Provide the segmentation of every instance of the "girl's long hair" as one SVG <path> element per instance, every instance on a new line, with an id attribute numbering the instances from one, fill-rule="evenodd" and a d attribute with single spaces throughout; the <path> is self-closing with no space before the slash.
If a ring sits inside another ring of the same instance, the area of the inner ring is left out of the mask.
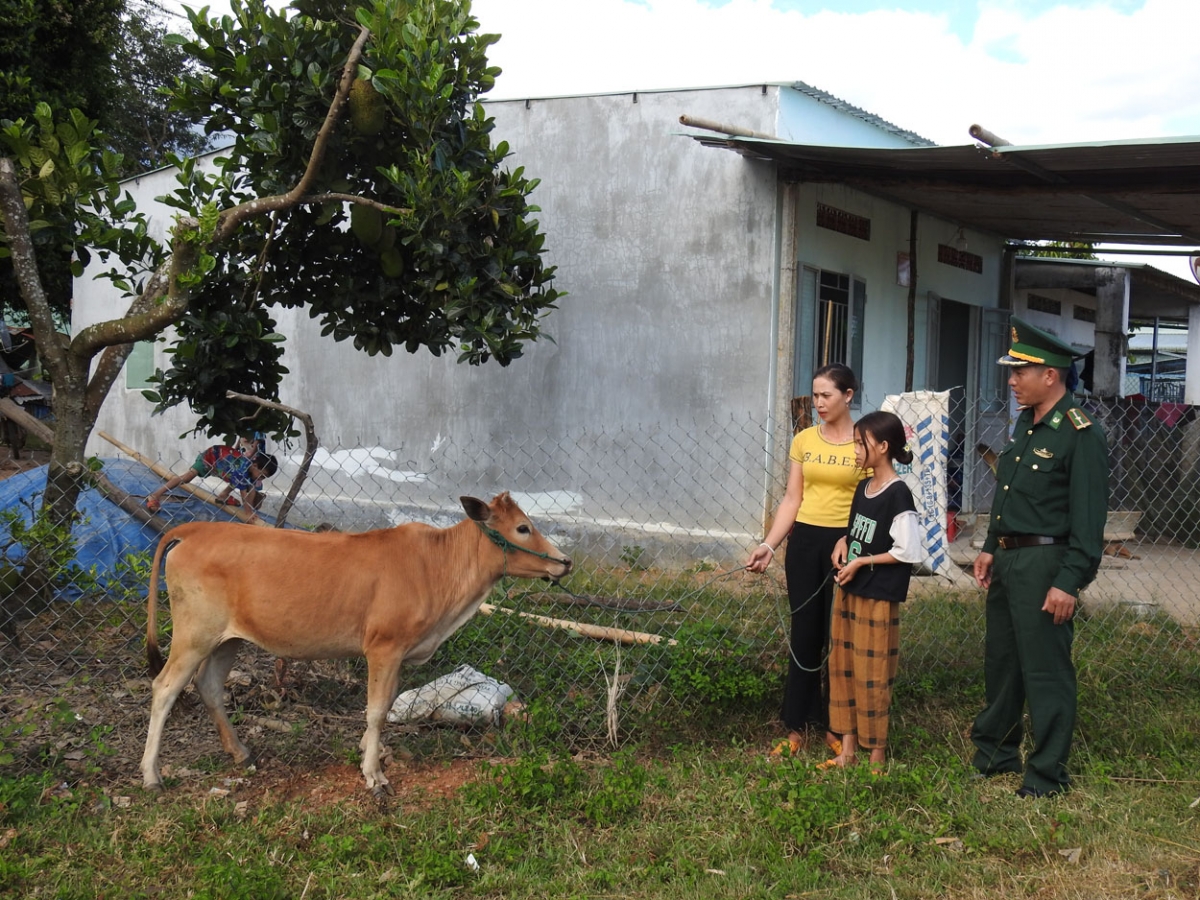
<path id="1" fill-rule="evenodd" d="M 907 444 L 903 423 L 894 413 L 883 411 L 875 411 L 865 415 L 854 424 L 854 431 L 861 436 L 869 435 L 876 444 L 887 442 L 889 459 L 902 464 L 911 464 L 913 455 Z"/>

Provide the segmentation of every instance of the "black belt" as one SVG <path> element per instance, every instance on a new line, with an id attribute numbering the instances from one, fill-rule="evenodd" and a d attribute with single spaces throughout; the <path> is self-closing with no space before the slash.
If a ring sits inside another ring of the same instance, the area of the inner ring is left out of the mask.
<path id="1" fill-rule="evenodd" d="M 1007 535 L 998 538 L 999 547 L 1006 550 L 1039 546 L 1068 544 L 1068 537 L 1062 537 L 1039 535 Z"/>

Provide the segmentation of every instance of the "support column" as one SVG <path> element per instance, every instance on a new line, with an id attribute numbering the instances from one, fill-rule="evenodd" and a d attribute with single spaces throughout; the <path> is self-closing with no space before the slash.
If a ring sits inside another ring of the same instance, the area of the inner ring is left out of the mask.
<path id="1" fill-rule="evenodd" d="M 1200 306 L 1193 306 L 1189 308 L 1187 357 L 1185 375 L 1185 381 L 1184 402 L 1193 405 L 1200 405 Z"/>
<path id="2" fill-rule="evenodd" d="M 1103 398 L 1114 398 L 1122 395 L 1126 364 L 1129 292 L 1130 281 L 1128 271 L 1124 267 L 1099 268 L 1096 273 L 1097 309 L 1095 327 L 1095 353 L 1093 367 L 1093 393 Z"/>
<path id="3" fill-rule="evenodd" d="M 773 299 L 773 357 L 770 368 L 769 403 L 770 417 L 765 458 L 764 506 L 762 512 L 764 532 L 770 528 L 772 516 L 782 497 L 776 473 L 781 459 L 786 462 L 792 436 L 791 403 L 794 382 L 795 308 L 799 281 L 798 264 L 799 226 L 797 219 L 800 188 L 798 182 L 782 181 L 778 197 L 777 218 L 779 225 L 777 237 L 777 261 L 778 273 L 777 290 Z"/>

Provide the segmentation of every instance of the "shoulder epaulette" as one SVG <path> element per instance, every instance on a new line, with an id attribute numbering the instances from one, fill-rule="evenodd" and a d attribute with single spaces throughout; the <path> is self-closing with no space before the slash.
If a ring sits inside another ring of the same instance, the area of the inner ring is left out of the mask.
<path id="1" fill-rule="evenodd" d="M 1080 408 L 1070 408 L 1067 413 L 1073 427 L 1077 430 L 1085 429 L 1093 424 L 1089 417 Z"/>

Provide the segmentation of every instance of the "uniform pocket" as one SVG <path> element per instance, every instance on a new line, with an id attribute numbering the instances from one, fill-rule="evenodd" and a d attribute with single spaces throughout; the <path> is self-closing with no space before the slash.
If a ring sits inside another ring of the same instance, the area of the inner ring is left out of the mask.
<path id="1" fill-rule="evenodd" d="M 1060 460 L 1053 458 L 1042 458 L 1031 452 L 1020 461 L 1012 483 L 1014 489 L 1028 495 L 1045 497 L 1045 493 L 1060 475 L 1061 467 Z"/>

